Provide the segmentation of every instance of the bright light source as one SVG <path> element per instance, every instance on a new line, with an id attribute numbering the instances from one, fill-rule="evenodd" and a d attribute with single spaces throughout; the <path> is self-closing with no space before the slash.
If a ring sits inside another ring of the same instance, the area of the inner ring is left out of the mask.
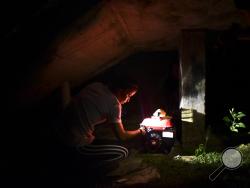
<path id="1" fill-rule="evenodd" d="M 140 125 L 143 126 L 156 128 L 157 130 L 157 128 L 160 129 L 165 129 L 167 127 L 172 127 L 172 125 L 170 119 L 165 119 L 161 120 L 160 118 L 156 117 L 152 117 L 150 118 L 145 118 Z"/>

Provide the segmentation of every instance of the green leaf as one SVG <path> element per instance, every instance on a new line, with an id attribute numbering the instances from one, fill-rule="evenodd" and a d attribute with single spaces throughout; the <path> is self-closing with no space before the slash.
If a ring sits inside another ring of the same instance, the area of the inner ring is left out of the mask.
<path id="1" fill-rule="evenodd" d="M 230 126 L 230 130 L 233 132 L 238 132 L 238 131 L 234 126 Z"/>
<path id="2" fill-rule="evenodd" d="M 233 129 L 233 132 L 238 132 L 238 130 L 237 129 Z"/>
<path id="3" fill-rule="evenodd" d="M 223 119 L 224 121 L 229 123 L 230 122 L 231 122 L 230 118 L 227 116 L 226 115 Z"/>
<path id="4" fill-rule="evenodd" d="M 238 114 L 241 114 L 245 115 L 243 112 L 238 112 Z"/>
<path id="5" fill-rule="evenodd" d="M 233 111 L 233 109 L 231 110 L 229 109 L 230 114 L 232 115 Z"/>
<path id="6" fill-rule="evenodd" d="M 232 125 L 232 127 L 236 128 L 235 127 L 237 123 L 235 122 L 233 122 Z"/>
<path id="7" fill-rule="evenodd" d="M 235 119 L 237 118 L 237 113 L 233 112 L 232 115 L 234 120 Z"/>
<path id="8" fill-rule="evenodd" d="M 243 113 L 241 112 L 238 112 L 237 117 L 239 120 L 243 117 L 247 116 Z"/>
<path id="9" fill-rule="evenodd" d="M 246 128 L 245 124 L 241 122 L 239 123 L 238 123 L 234 126 L 237 127 Z"/>
<path id="10" fill-rule="evenodd" d="M 234 108 L 230 109 L 232 110 L 229 109 L 230 114 L 232 115 L 234 112 Z"/>

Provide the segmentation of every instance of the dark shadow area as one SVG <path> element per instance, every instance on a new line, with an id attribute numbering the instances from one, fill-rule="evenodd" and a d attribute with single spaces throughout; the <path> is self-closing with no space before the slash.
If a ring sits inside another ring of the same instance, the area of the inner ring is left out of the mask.
<path id="1" fill-rule="evenodd" d="M 207 31 L 207 49 L 206 78 L 207 76 L 206 85 L 206 125 L 210 127 L 214 133 L 221 137 L 225 136 L 226 140 L 225 144 L 229 146 L 232 145 L 236 145 L 240 143 L 248 143 L 250 140 L 250 136 L 246 134 L 250 129 L 249 125 L 250 121 L 249 100 L 250 93 L 248 88 L 249 72 L 247 65 L 250 60 L 249 51 L 250 41 L 249 43 L 250 29 L 243 29 L 239 26 L 235 24 L 230 29 L 223 31 Z M 223 121 L 223 117 L 229 114 L 229 109 L 235 108 L 237 112 L 241 111 L 247 115 L 242 120 L 248 128 L 245 129 L 239 129 L 239 133 L 232 133 Z"/>
<path id="2" fill-rule="evenodd" d="M 55 142 L 54 144 L 52 127 L 57 124 L 62 112 L 61 109 L 61 97 L 60 88 L 58 88 L 48 97 L 31 106 L 13 106 L 11 100 L 8 106 L 8 126 L 5 132 L 6 152 L 4 157 L 7 163 L 4 170 L 8 180 L 15 179 L 25 185 L 32 185 L 37 182 L 42 182 L 45 184 L 58 184 L 62 185 L 66 184 L 87 185 L 94 182 L 99 181 L 103 183 L 110 183 L 109 179 L 105 178 L 105 168 L 101 171 L 92 172 L 88 171 L 83 172 L 72 169 L 72 165 L 67 165 L 67 159 L 73 156 L 67 156 L 67 152 L 62 154 Z M 165 109 L 167 113 L 172 116 L 177 129 L 178 136 L 180 135 L 179 102 L 179 77 L 178 54 L 175 50 L 171 52 L 149 52 L 139 53 L 125 59 L 122 62 L 83 84 L 82 87 L 91 82 L 96 81 L 104 81 L 114 74 L 127 74 L 137 80 L 139 84 L 139 90 L 137 95 L 132 99 L 130 103 L 124 106 L 122 115 L 126 129 L 132 129 L 138 128 L 144 117 L 150 117 L 156 109 L 161 108 Z M 130 148 L 134 148 L 138 150 L 143 146 L 142 140 L 135 140 L 126 143 Z M 77 94 L 81 87 L 72 89 L 72 94 Z"/>
<path id="3" fill-rule="evenodd" d="M 56 0 L 48 1 L 42 0 L 33 2 L 29 1 L 21 1 L 14 0 L 10 1 L 5 1 L 1 6 L 1 39 L 2 58 L 5 62 L 2 67 L 2 73 L 7 80 L 5 81 L 4 85 L 7 89 L 6 97 L 13 107 L 11 108 L 16 108 L 16 103 L 20 101 L 14 99 L 16 98 L 20 89 L 32 82 L 31 78 L 36 71 L 46 62 L 46 58 L 50 56 L 51 53 L 54 53 L 54 49 L 48 49 L 57 36 L 61 34 L 80 17 L 85 15 L 92 8 L 91 16 L 95 17 L 96 13 L 100 6 L 98 6 L 101 1 L 97 0 L 91 1 L 85 1 L 77 0 L 73 2 L 68 0 L 61 0 L 63 1 Z M 83 25 L 87 24 L 88 20 L 82 20 Z"/>

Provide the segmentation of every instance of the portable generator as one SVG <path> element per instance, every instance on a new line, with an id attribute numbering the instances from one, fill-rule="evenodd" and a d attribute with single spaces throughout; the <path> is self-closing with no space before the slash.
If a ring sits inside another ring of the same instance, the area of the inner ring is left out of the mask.
<path id="1" fill-rule="evenodd" d="M 152 118 L 145 118 L 140 125 L 142 127 L 146 130 L 145 143 L 145 148 L 146 152 L 155 153 L 163 153 L 168 154 L 171 150 L 174 144 L 175 140 L 176 134 L 174 126 L 171 121 L 172 117 L 166 115 L 165 111 L 161 110 L 163 109 L 159 109 L 150 117 Z"/>

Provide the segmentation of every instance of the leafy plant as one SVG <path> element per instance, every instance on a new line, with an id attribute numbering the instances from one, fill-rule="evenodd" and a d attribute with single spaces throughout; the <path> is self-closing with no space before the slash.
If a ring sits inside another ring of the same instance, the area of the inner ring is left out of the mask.
<path id="1" fill-rule="evenodd" d="M 197 149 L 195 149 L 195 156 L 197 157 L 201 155 L 205 155 L 206 154 L 204 145 L 202 144 L 201 143 Z"/>
<path id="2" fill-rule="evenodd" d="M 206 153 L 205 148 L 206 147 L 202 144 L 201 143 L 197 149 L 195 149 L 195 157 L 193 162 L 199 163 L 202 164 L 214 164 L 219 162 L 220 160 L 220 154 L 216 152 L 212 152 Z"/>
<path id="3" fill-rule="evenodd" d="M 202 164 L 210 165 L 211 164 L 216 164 L 220 162 L 220 158 L 221 154 L 217 152 L 208 152 L 210 153 L 206 153 L 195 157 L 197 158 L 194 159 L 194 163 L 195 162 Z"/>
<path id="4" fill-rule="evenodd" d="M 246 144 L 242 144 L 237 147 L 237 148 L 242 154 L 243 158 L 242 162 L 243 160 L 243 165 L 246 164 L 246 165 L 250 165 L 250 143 Z"/>
<path id="5" fill-rule="evenodd" d="M 238 129 L 241 128 L 246 128 L 245 124 L 242 122 L 241 121 L 242 118 L 246 116 L 243 112 L 236 112 L 233 107 L 232 109 L 229 109 L 229 115 L 226 115 L 223 119 L 223 120 L 228 127 L 229 125 L 230 130 L 233 132 L 238 132 Z"/>

